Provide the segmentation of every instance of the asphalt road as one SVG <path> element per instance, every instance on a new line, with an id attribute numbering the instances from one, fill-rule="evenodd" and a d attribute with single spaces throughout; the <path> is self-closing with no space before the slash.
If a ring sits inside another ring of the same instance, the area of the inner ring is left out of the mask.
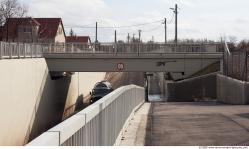
<path id="1" fill-rule="evenodd" d="M 194 103 L 145 103 L 142 107 L 135 115 L 129 126 L 124 134 L 120 145 L 133 145 L 164 146 L 216 146 L 239 145 L 249 145 L 249 106 L 237 106 L 220 104 L 213 102 L 198 102 Z"/>

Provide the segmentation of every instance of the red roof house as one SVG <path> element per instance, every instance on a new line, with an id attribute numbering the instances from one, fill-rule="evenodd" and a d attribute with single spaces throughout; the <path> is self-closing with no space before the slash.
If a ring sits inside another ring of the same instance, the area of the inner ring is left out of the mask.
<path id="1" fill-rule="evenodd" d="M 46 42 L 53 43 L 65 43 L 65 33 L 63 25 L 62 20 L 61 18 L 8 18 L 4 26 L 3 33 L 3 41 L 18 42 L 43 42 L 48 43 Z"/>
<path id="2" fill-rule="evenodd" d="M 66 42 L 69 43 L 80 43 L 87 44 L 91 43 L 91 40 L 89 36 L 67 36 L 66 38 Z"/>

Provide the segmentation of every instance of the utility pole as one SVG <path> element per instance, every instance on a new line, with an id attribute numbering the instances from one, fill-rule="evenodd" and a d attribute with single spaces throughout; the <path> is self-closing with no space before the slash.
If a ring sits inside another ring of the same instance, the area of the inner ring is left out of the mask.
<path id="1" fill-rule="evenodd" d="M 115 43 L 117 43 L 117 33 L 115 29 L 115 36 L 114 34 L 115 38 L 114 36 L 115 40 L 114 38 Z"/>
<path id="2" fill-rule="evenodd" d="M 167 21 L 166 17 L 164 21 L 165 29 L 165 45 L 167 42 Z"/>
<path id="3" fill-rule="evenodd" d="M 141 42 L 141 34 L 142 30 L 138 30 L 139 34 L 139 42 Z"/>
<path id="4" fill-rule="evenodd" d="M 175 14 L 175 44 L 179 43 L 178 42 L 178 27 L 177 29 L 178 23 L 178 6 L 179 5 L 175 4 L 175 8 L 171 8 L 170 7 L 171 11 L 172 9 Z"/>
<path id="5" fill-rule="evenodd" d="M 177 45 L 178 41 L 178 27 L 177 29 L 178 25 L 178 6 L 179 5 L 175 4 L 175 42 Z"/>
<path id="6" fill-rule="evenodd" d="M 135 39 L 135 34 L 133 34 L 133 43 Z"/>
<path id="7" fill-rule="evenodd" d="M 95 43 L 98 43 L 98 23 L 96 21 L 96 30 Z"/>

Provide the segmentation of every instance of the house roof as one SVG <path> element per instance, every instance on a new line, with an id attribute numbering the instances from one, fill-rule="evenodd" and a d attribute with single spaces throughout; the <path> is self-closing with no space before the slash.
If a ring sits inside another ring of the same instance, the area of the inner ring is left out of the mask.
<path id="1" fill-rule="evenodd" d="M 62 19 L 60 18 L 34 18 L 36 21 L 40 23 L 39 33 L 39 37 L 42 38 L 55 38 L 57 34 L 58 28 L 61 22 L 63 30 L 65 36 L 64 26 L 63 28 L 63 26 Z"/>
<path id="2" fill-rule="evenodd" d="M 67 36 L 66 38 L 66 42 L 69 43 L 88 43 L 90 41 L 91 43 L 90 37 L 88 36 Z"/>
<path id="3" fill-rule="evenodd" d="M 39 38 L 55 38 L 57 34 L 58 28 L 60 23 L 61 23 L 63 27 L 62 19 L 60 18 L 32 18 L 28 17 L 30 18 L 8 18 L 4 26 L 4 31 L 3 35 L 5 39 L 7 36 L 7 29 L 8 31 L 8 37 L 10 38 L 14 38 L 18 36 L 18 26 L 21 25 L 35 25 L 39 26 L 39 32 L 38 30 L 39 36 Z M 65 36 L 64 26 L 63 29 L 63 30 Z"/>

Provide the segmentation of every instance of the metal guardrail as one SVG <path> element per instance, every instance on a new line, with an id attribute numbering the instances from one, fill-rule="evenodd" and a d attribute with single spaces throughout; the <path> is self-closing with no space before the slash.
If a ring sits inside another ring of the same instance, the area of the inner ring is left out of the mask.
<path id="1" fill-rule="evenodd" d="M 39 44 L 32 44 L 18 43 L 14 43 L 0 42 L 0 59 L 12 59 L 29 58 L 37 58 L 42 57 L 43 50 L 43 46 Z"/>
<path id="2" fill-rule="evenodd" d="M 117 54 L 115 53 L 122 54 L 137 54 L 135 55 L 144 54 L 148 54 L 169 53 L 213 53 L 220 52 L 222 51 L 221 46 L 222 45 L 214 44 L 196 44 L 198 45 L 191 44 L 175 45 L 171 44 L 151 43 L 104 43 L 100 44 L 60 44 L 62 45 L 54 44 L 50 45 L 44 53 L 47 54 L 78 54 L 76 53 L 85 54 Z"/>
<path id="3" fill-rule="evenodd" d="M 122 129 L 124 125 L 127 121 L 132 113 L 144 102 L 145 94 L 144 88 L 139 87 L 134 85 L 128 85 L 120 88 L 114 91 L 87 108 L 73 116 L 51 129 L 41 135 L 28 144 L 28 146 L 78 146 L 109 146 L 114 145 L 118 136 L 122 133 Z"/>
<path id="4" fill-rule="evenodd" d="M 136 55 L 145 54 L 149 55 L 150 54 L 173 53 L 213 53 L 222 52 L 222 45 L 217 43 L 195 44 L 180 44 L 176 45 L 174 44 L 152 43 L 109 43 L 93 44 L 71 43 L 62 44 L 56 43 L 50 44 L 52 43 L 43 44 L 45 43 L 14 43 L 0 42 L 0 59 L 5 59 L 28 58 L 38 58 L 43 57 L 43 54 L 94 54 L 92 55 L 105 54 L 109 55 L 118 54 L 123 54 Z"/>

